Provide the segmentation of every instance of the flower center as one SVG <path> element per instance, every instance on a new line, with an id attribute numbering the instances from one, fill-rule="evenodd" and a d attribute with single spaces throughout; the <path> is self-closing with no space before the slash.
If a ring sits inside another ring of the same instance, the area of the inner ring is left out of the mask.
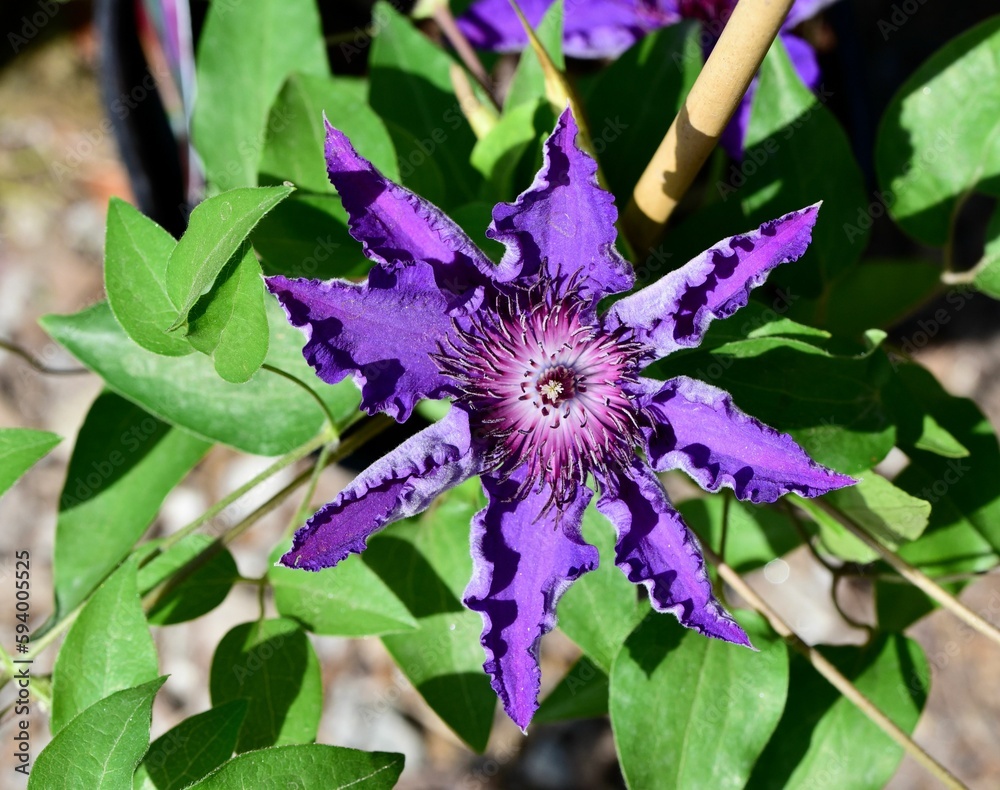
<path id="1" fill-rule="evenodd" d="M 546 301 L 541 287 L 500 297 L 494 309 L 483 309 L 470 325 L 456 323 L 457 337 L 435 357 L 442 371 L 456 380 L 459 400 L 471 409 L 474 430 L 485 440 L 493 467 L 506 475 L 523 464 L 529 465 L 525 488 L 547 482 L 551 490 L 550 504 L 560 505 L 570 500 L 591 471 L 604 469 L 609 462 L 623 463 L 632 455 L 639 434 L 633 407 L 625 385 L 633 380 L 640 346 L 623 335 L 625 330 L 609 333 L 581 318 L 584 304 L 573 292 L 557 302 Z"/>

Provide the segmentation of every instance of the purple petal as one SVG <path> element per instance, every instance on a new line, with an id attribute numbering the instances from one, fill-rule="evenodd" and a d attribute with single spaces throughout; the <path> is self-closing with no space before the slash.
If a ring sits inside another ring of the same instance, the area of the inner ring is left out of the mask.
<path id="1" fill-rule="evenodd" d="M 316 571 L 334 566 L 350 554 L 363 552 L 369 536 L 388 523 L 415 515 L 427 508 L 435 497 L 481 471 L 482 458 L 471 440 L 467 413 L 454 406 L 443 419 L 419 432 L 357 476 L 335 499 L 320 510 L 295 534 L 291 550 L 281 558 L 280 563 L 288 567 Z"/>
<path id="2" fill-rule="evenodd" d="M 810 44 L 800 37 L 787 33 L 782 33 L 780 37 L 785 47 L 793 66 L 805 85 L 814 91 L 820 83 L 821 73 L 815 52 Z"/>
<path id="3" fill-rule="evenodd" d="M 789 29 L 812 17 L 816 16 L 822 10 L 838 1 L 836 0 L 795 0 L 784 24 L 784 29 Z"/>
<path id="4" fill-rule="evenodd" d="M 473 287 L 491 282 L 495 267 L 458 226 L 437 207 L 384 177 L 370 162 L 358 154 L 346 136 L 326 121 L 326 155 L 329 178 L 339 193 L 350 218 L 350 233 L 362 243 L 366 256 L 390 269 L 419 260 L 429 263 L 442 290 L 450 294 L 464 295 Z"/>
<path id="5" fill-rule="evenodd" d="M 649 591 L 652 605 L 657 610 L 674 614 L 683 625 L 705 635 L 751 648 L 747 635 L 714 597 L 697 540 L 671 505 L 661 484 L 649 467 L 636 458 L 631 467 L 614 472 L 601 480 L 601 494 L 596 508 L 614 524 L 617 532 L 616 563 L 633 583 L 643 583 Z"/>
<path id="6" fill-rule="evenodd" d="M 490 474 L 482 477 L 489 504 L 473 518 L 472 534 L 473 576 L 465 592 L 465 606 L 481 613 L 484 625 L 481 641 L 486 653 L 484 668 L 509 717 L 524 731 L 537 708 L 540 679 L 538 656 L 541 637 L 555 626 L 557 601 L 572 582 L 598 565 L 598 550 L 584 542 L 579 531 L 584 511 L 592 495 L 581 485 L 572 501 L 561 510 L 545 509 L 550 491 L 533 488 L 520 500 L 515 496 L 523 477 L 523 470 L 502 483 Z"/>
<path id="7" fill-rule="evenodd" d="M 786 493 L 793 492 L 810 498 L 856 483 L 854 479 L 837 473 L 814 462 L 790 436 L 780 433 L 739 410 L 726 391 L 686 377 L 678 377 L 665 382 L 642 378 L 639 385 L 646 391 L 637 398 L 638 405 L 654 420 L 654 428 L 644 428 L 648 456 L 655 471 L 682 469 L 707 491 L 718 491 L 723 485 L 732 488 L 740 499 L 755 502 L 773 502 Z"/>
<path id="8" fill-rule="evenodd" d="M 575 58 L 615 58 L 652 30 L 675 23 L 679 19 L 670 2 L 649 3 L 642 0 L 589 0 L 571 5 L 564 18 L 564 53 Z M 527 37 L 508 0 L 477 0 L 457 22 L 461 30 L 475 47 L 498 52 L 517 52 L 527 47 Z M 537 27 L 545 13 L 552 4 L 552 0 L 520 0 L 519 5 L 531 26 Z"/>
<path id="9" fill-rule="evenodd" d="M 599 187 L 596 180 L 596 162 L 576 146 L 578 128 L 570 110 L 566 108 L 545 144 L 543 165 L 530 188 L 519 196 L 514 204 L 502 203 L 496 206 L 487 236 L 500 241 L 507 246 L 498 278 L 505 281 L 530 278 L 542 272 L 563 285 L 575 276 L 583 296 L 595 302 L 607 294 L 629 290 L 635 281 L 632 268 L 615 249 L 617 212 L 611 194 Z"/>
<path id="10" fill-rule="evenodd" d="M 763 283 L 771 269 L 802 256 L 808 247 L 820 204 L 818 203 L 763 224 L 757 230 L 725 239 L 678 269 L 666 275 L 653 284 L 615 303 L 606 315 L 607 326 L 610 330 L 622 325 L 632 328 L 637 340 L 646 344 L 657 359 L 680 348 L 697 346 L 712 320 L 728 317 L 748 302 L 749 291 Z"/>
<path id="11" fill-rule="evenodd" d="M 736 161 L 742 161 L 744 144 L 751 117 L 752 105 L 755 94 L 759 86 L 759 77 L 755 76 L 743 97 L 733 116 L 724 130 L 719 143 L 729 156 Z"/>
<path id="12" fill-rule="evenodd" d="M 389 274 L 377 266 L 370 272 L 368 283 L 358 284 L 342 280 L 320 281 L 277 276 L 266 278 L 267 288 L 278 297 L 292 325 L 302 328 L 307 339 L 302 353 L 320 378 L 332 385 L 351 374 L 362 392 L 361 408 L 371 414 L 382 410 L 399 421 L 407 419 L 419 398 L 441 398 L 450 383 L 428 354 L 438 351 L 438 342 L 454 331 L 446 298 L 437 287 L 430 264 L 418 262 Z"/>

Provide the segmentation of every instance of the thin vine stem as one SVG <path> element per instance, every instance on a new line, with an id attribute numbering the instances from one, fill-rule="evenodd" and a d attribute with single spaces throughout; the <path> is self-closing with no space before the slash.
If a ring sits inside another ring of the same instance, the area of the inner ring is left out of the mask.
<path id="1" fill-rule="evenodd" d="M 261 368 L 284 378 L 295 384 L 309 394 L 312 399 L 316 402 L 326 417 L 331 430 L 335 430 L 337 422 L 328 406 L 321 398 L 318 393 L 298 378 L 278 368 L 268 364 L 263 364 Z"/>
<path id="2" fill-rule="evenodd" d="M 848 531 L 876 553 L 901 576 L 975 630 L 1000 645 L 1000 630 L 967 607 L 928 576 L 889 550 L 851 519 L 821 499 L 815 499 L 818 506 L 835 519 Z"/>
<path id="3" fill-rule="evenodd" d="M 328 443 L 323 446 L 304 494 L 299 507 L 296 511 L 286 531 L 290 531 L 303 523 L 310 515 L 310 505 L 317 487 L 321 473 L 327 465 L 327 460 L 334 447 L 334 443 Z"/>
<path id="4" fill-rule="evenodd" d="M 706 558 L 716 566 L 721 577 L 757 611 L 769 621 L 773 629 L 794 649 L 799 653 L 829 682 L 867 717 L 945 786 L 957 790 L 967 790 L 966 786 L 921 747 L 870 700 L 845 676 L 815 648 L 804 642 L 780 616 L 746 582 L 734 569 L 724 563 L 720 557 L 703 542 L 703 550 Z"/>
<path id="5" fill-rule="evenodd" d="M 23 360 L 32 368 L 39 373 L 47 375 L 78 375 L 90 372 L 87 368 L 82 368 L 58 369 L 50 368 L 36 358 L 33 354 L 22 347 L 8 340 L 0 338 L 0 348 L 13 354 L 19 357 Z"/>
<path id="6" fill-rule="evenodd" d="M 490 77 L 471 44 L 456 23 L 448 2 L 436 2 L 431 13 L 432 17 L 465 66 L 480 85 L 496 109 L 500 109 Z"/>

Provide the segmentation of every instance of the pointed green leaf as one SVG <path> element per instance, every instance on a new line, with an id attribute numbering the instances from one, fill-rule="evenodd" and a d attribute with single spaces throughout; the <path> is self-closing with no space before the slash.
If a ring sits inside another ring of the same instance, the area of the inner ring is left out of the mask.
<path id="1" fill-rule="evenodd" d="M 607 715 L 608 711 L 609 679 L 606 672 L 592 662 L 587 656 L 582 656 L 570 669 L 555 688 L 543 699 L 532 720 L 533 724 L 539 724 L 581 718 L 592 718 Z"/>
<path id="2" fill-rule="evenodd" d="M 352 555 L 332 569 L 316 572 L 287 568 L 274 563 L 287 548 L 287 544 L 276 548 L 271 557 L 272 566 L 268 571 L 268 578 L 274 593 L 275 606 L 281 616 L 298 622 L 311 633 L 332 636 L 369 636 L 410 631 L 417 627 L 417 622 L 406 607 L 384 582 L 357 556 Z"/>
<path id="3" fill-rule="evenodd" d="M 754 769 L 749 786 L 763 790 L 831 786 L 847 788 L 882 788 L 893 775 L 903 756 L 903 750 L 873 723 L 852 703 L 843 697 L 800 656 L 793 655 L 787 704 L 779 725 Z M 918 643 L 899 637 L 882 637 L 865 649 L 837 648 L 824 651 L 861 692 L 906 732 L 912 733 L 926 701 L 929 672 L 926 658 Z"/>
<path id="4" fill-rule="evenodd" d="M 169 329 L 173 330 L 183 324 L 195 303 L 210 290 L 225 266 L 236 253 L 262 217 L 294 191 L 292 187 L 245 188 L 235 189 L 207 199 L 198 205 L 191 214 L 189 226 L 171 254 L 167 265 L 166 280 L 168 294 L 178 313 Z"/>
<path id="5" fill-rule="evenodd" d="M 108 386 L 152 413 L 199 436 L 218 441 L 253 454 L 273 456 L 289 452 L 315 436 L 326 419 L 305 389 L 269 371 L 259 371 L 247 384 L 235 385 L 221 380 L 209 359 L 198 353 L 180 358 L 162 357 L 142 349 L 128 339 L 103 302 L 73 316 L 47 316 L 41 320 L 44 329 L 88 367 L 103 377 Z M 328 405 L 339 423 L 355 416 L 359 399 L 358 389 L 349 380 L 333 387 L 321 381 L 304 361 L 301 350 L 304 342 L 302 334 L 288 323 L 275 299 L 266 301 L 270 336 L 267 363 L 294 376 Z"/>
<path id="6" fill-rule="evenodd" d="M 996 196 L 1000 195 L 1000 83 L 1000 17 L 993 17 L 948 42 L 925 62 L 901 87 L 884 114 L 877 136 L 875 152 L 876 170 L 891 214 L 908 233 L 927 244 L 943 246 L 948 242 L 955 208 L 969 192 L 977 190 Z"/>
<path id="7" fill-rule="evenodd" d="M 210 4 L 199 41 L 196 60 L 198 93 L 192 124 L 193 139 L 211 184 L 221 190 L 255 185 L 260 157 L 268 131 L 265 127 L 270 109 L 282 85 L 290 74 L 297 72 L 323 76 L 329 74 L 321 23 L 315 0 L 242 0 Z"/>
<path id="8" fill-rule="evenodd" d="M 224 601 L 239 575 L 235 560 L 227 549 L 213 551 L 211 559 L 157 599 L 147 613 L 147 620 L 154 625 L 170 625 L 188 621 L 206 614 Z M 138 574 L 138 586 L 141 594 L 145 595 L 213 544 L 213 539 L 207 535 L 193 534 L 182 540 L 141 567 Z M 140 561 L 155 549 L 162 541 L 152 541 L 143 545 L 135 552 Z"/>
<path id="9" fill-rule="evenodd" d="M 987 228 L 983 259 L 977 266 L 977 272 L 974 279 L 974 284 L 977 289 L 995 299 L 1000 299 L 1000 204 L 995 209 Z"/>
<path id="10" fill-rule="evenodd" d="M 741 612 L 737 616 L 760 653 L 716 640 L 682 628 L 668 616 L 651 612 L 629 638 L 615 660 L 610 677 L 610 714 L 623 774 L 631 788 L 672 787 L 743 787 L 783 713 L 788 683 L 788 656 L 784 643 L 772 634 L 759 616 Z"/>
<path id="11" fill-rule="evenodd" d="M 388 3 L 379 1 L 372 15 L 382 23 L 372 46 L 369 65 L 371 70 L 371 105 L 393 133 L 392 124 L 408 131 L 416 144 L 411 148 L 393 134 L 403 183 L 413 188 L 407 171 L 421 170 L 430 162 L 440 167 L 448 187 L 443 207 L 464 203 L 475 198 L 478 178 L 468 161 L 476 139 L 463 115 L 451 83 L 450 68 L 454 61 L 446 52 L 434 44 Z"/>
<path id="12" fill-rule="evenodd" d="M 182 338 L 166 334 L 164 330 L 176 319 L 176 308 L 168 296 L 166 284 L 167 262 L 177 243 L 169 233 L 128 203 L 118 198 L 111 198 L 108 210 L 105 250 L 105 287 L 112 312 L 130 337 L 142 347 L 159 354 L 179 356 L 190 353 L 192 349 Z"/>
<path id="13" fill-rule="evenodd" d="M 917 539 L 927 527 L 931 509 L 929 502 L 910 495 L 873 471 L 861 477 L 858 484 L 826 494 L 822 499 L 889 549 L 895 551 L 903 544 Z M 851 562 L 866 563 L 875 561 L 880 556 L 853 535 L 834 518 L 819 507 L 815 502 L 795 496 L 794 501 L 811 515 L 818 525 L 823 544 L 833 554 Z"/>
<path id="14" fill-rule="evenodd" d="M 78 436 L 61 495 L 54 550 L 54 581 L 57 612 L 62 617 L 77 606 L 127 554 L 151 524 L 167 495 L 207 452 L 210 444 L 182 430 L 172 427 L 114 393 L 104 392 L 94 402 Z M 170 362 L 187 358 L 162 357 L 143 351 L 154 359 Z"/>
<path id="15" fill-rule="evenodd" d="M 615 539 L 613 530 L 592 504 L 585 512 L 582 529 L 584 540 L 598 548 L 601 560 L 597 569 L 584 575 L 566 590 L 558 606 L 558 623 L 562 631 L 567 634 L 606 675 L 610 670 L 614 657 L 625 640 L 647 612 L 647 605 L 640 606 L 636 587 L 614 563 Z"/>
<path id="16" fill-rule="evenodd" d="M 316 744 L 269 748 L 235 757 L 209 776 L 191 786 L 188 790 L 245 790 L 249 788 L 322 788 L 326 790 L 390 790 L 395 786 L 404 766 L 404 757 L 400 754 L 380 752 L 365 752 L 346 748 Z"/>
<path id="17" fill-rule="evenodd" d="M 487 181 L 488 196 L 495 202 L 501 200 L 512 200 L 524 185 L 514 183 L 517 165 L 538 136 L 535 126 L 535 116 L 542 101 L 526 102 L 505 113 L 485 137 L 477 141 L 471 156 L 471 162 Z"/>
<path id="18" fill-rule="evenodd" d="M 322 706 L 322 689 L 319 663 L 308 637 L 294 622 L 283 619 L 268 619 L 239 625 L 229 631 L 219 643 L 212 660 L 210 689 L 213 706 L 243 698 L 250 700 L 247 715 L 239 735 L 236 751 L 241 752 L 278 745 L 312 742 L 316 738 Z"/>
<path id="19" fill-rule="evenodd" d="M 18 428 L 1 428 L 0 433 L 0 495 L 7 491 L 25 472 L 59 443 L 61 438 L 49 432 Z"/>
<path id="20" fill-rule="evenodd" d="M 388 178 L 398 182 L 400 177 L 394 146 L 385 125 L 368 104 L 367 95 L 358 91 L 355 83 L 345 78 L 331 78 L 305 74 L 292 74 L 285 83 L 271 111 L 267 137 L 260 165 L 262 181 L 272 183 L 293 182 L 297 188 L 317 193 L 335 194 L 326 169 L 324 113 L 333 126 L 347 135 L 362 156 L 368 159 Z"/>
<path id="21" fill-rule="evenodd" d="M 197 350 L 212 357 L 215 369 L 224 380 L 234 383 L 245 383 L 261 367 L 266 356 L 268 345 L 268 326 L 265 308 L 264 284 L 256 257 L 249 243 L 245 243 L 223 270 L 212 289 L 195 304 L 188 316 L 187 340 Z"/>
<path id="22" fill-rule="evenodd" d="M 770 283 L 784 285 L 802 296 L 815 297 L 832 281 L 857 262 L 866 245 L 872 218 L 865 213 L 871 200 L 864 191 L 864 179 L 852 153 L 850 143 L 839 123 L 822 102 L 828 94 L 821 85 L 819 99 L 803 84 L 779 38 L 771 48 L 761 67 L 759 87 L 754 99 L 742 163 L 734 163 L 713 186 L 723 200 L 739 199 L 750 227 L 823 199 L 823 205 L 807 253 L 793 266 L 781 267 L 768 278 Z"/>
<path id="23" fill-rule="evenodd" d="M 248 707 L 247 701 L 240 699 L 187 718 L 151 743 L 133 777 L 132 790 L 180 790 L 202 778 L 231 758 L 235 748 L 238 735 Z"/>
<path id="24" fill-rule="evenodd" d="M 93 595 L 74 622 L 59 652 L 53 672 L 51 729 L 56 734 L 79 714 L 95 703 L 120 690 L 132 688 L 155 678 L 158 671 L 156 650 L 140 602 L 136 579 L 136 560 L 130 560 L 121 566 Z"/>
<path id="25" fill-rule="evenodd" d="M 39 754 L 31 770 L 27 790 L 49 790 L 54 787 L 70 790 L 131 790 L 133 774 L 148 746 L 153 699 L 166 678 L 162 677 L 137 687 L 125 689 L 95 703 L 66 725 Z"/>

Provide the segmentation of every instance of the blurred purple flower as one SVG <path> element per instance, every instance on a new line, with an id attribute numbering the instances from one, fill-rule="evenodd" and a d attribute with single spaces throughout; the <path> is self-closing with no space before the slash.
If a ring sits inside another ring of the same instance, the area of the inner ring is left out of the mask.
<path id="1" fill-rule="evenodd" d="M 582 515 L 592 497 L 588 483 L 599 492 L 597 507 L 617 528 L 616 563 L 632 581 L 648 586 L 652 606 L 705 635 L 749 646 L 746 634 L 714 598 L 697 542 L 672 506 L 654 472 L 682 468 L 709 492 L 731 486 L 740 499 L 770 503 L 790 490 L 811 497 L 855 482 L 813 462 L 795 442 L 737 409 L 727 392 L 684 376 L 660 382 L 641 376 L 642 367 L 680 348 L 698 346 L 710 322 L 734 313 L 774 267 L 804 254 L 819 207 L 811 206 L 719 243 L 649 287 L 620 300 L 601 316 L 597 302 L 634 286 L 633 270 L 615 249 L 617 213 L 611 196 L 596 184 L 596 162 L 576 147 L 577 125 L 567 109 L 546 144 L 543 166 L 531 187 L 512 204 L 497 204 L 487 236 L 507 246 L 502 262 L 495 266 L 442 211 L 384 177 L 355 151 L 347 137 L 327 124 L 328 172 L 351 219 L 350 230 L 374 264 L 366 283 L 267 278 L 292 323 L 306 332 L 305 356 L 323 380 L 334 384 L 350 374 L 362 389 L 362 409 L 406 420 L 420 398 L 453 398 L 450 412 L 372 465 L 298 531 L 282 564 L 314 571 L 338 564 L 384 525 L 423 511 L 442 492 L 478 474 L 489 502 L 471 523 L 474 572 L 463 602 L 484 617 L 485 668 L 509 716 L 524 729 L 537 708 L 539 638 L 555 626 L 557 601 L 572 581 L 598 566 L 598 553 L 580 535 Z"/>
<path id="2" fill-rule="evenodd" d="M 579 58 L 615 58 L 651 31 L 688 19 L 700 21 L 703 29 L 702 44 L 705 57 L 709 54 L 733 12 L 737 0 L 565 0 L 564 50 L 567 55 Z M 459 28 L 475 47 L 498 52 L 515 52 L 527 46 L 527 37 L 508 0 L 476 0 L 458 21 Z M 821 76 L 814 52 L 806 41 L 792 33 L 792 29 L 837 0 L 796 0 L 779 34 L 799 75 L 810 90 L 817 87 Z M 721 141 L 727 152 L 737 160 L 742 157 L 743 142 L 749 122 L 751 103 L 758 82 L 755 78 Z M 519 5 L 530 23 L 536 27 L 554 0 L 519 0 Z"/>

